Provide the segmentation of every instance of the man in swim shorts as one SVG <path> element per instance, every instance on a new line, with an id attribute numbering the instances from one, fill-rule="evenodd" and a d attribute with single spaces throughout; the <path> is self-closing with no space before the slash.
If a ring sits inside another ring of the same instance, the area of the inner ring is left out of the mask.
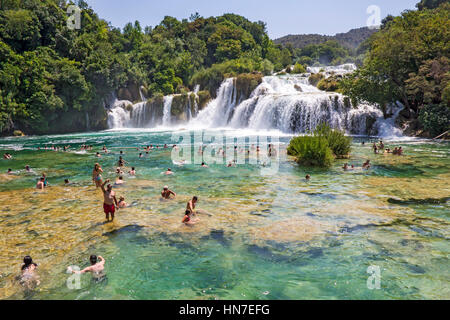
<path id="1" fill-rule="evenodd" d="M 111 223 L 114 219 L 115 209 L 118 204 L 114 191 L 112 191 L 112 187 L 111 184 L 108 184 L 106 189 L 105 190 L 105 185 L 111 181 L 108 179 L 102 184 L 101 188 L 104 196 L 104 205 L 103 205 L 105 216 L 106 214 L 106 220 L 109 221 L 109 216 L 111 213 Z"/>
<path id="2" fill-rule="evenodd" d="M 170 190 L 168 186 L 164 186 L 163 191 L 161 193 L 162 198 L 166 199 L 170 199 L 172 194 L 175 198 L 176 197 L 176 193 Z"/>

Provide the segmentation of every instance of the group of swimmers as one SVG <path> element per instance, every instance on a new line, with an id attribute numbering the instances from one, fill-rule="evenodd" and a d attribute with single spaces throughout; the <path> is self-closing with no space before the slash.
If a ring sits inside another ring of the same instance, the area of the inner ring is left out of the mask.
<path id="1" fill-rule="evenodd" d="M 380 154 L 380 153 L 397 155 L 399 156 L 403 155 L 403 151 L 402 147 L 395 147 L 394 151 L 389 148 L 385 148 L 384 142 L 380 140 L 378 146 L 375 141 L 372 147 L 374 154 Z"/>

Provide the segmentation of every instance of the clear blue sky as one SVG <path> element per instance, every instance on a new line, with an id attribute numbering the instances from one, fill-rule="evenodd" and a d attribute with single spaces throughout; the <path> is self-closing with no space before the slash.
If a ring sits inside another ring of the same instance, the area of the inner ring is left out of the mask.
<path id="1" fill-rule="evenodd" d="M 128 22 L 140 21 L 142 26 L 156 26 L 167 15 L 180 19 L 187 18 L 193 13 L 198 12 L 204 17 L 215 16 L 225 13 L 233 13 L 242 15 L 253 21 L 261 20 L 267 23 L 267 28 L 271 38 L 275 38 L 290 34 L 297 34 L 314 33 L 332 35 L 342 32 L 346 32 L 354 28 L 365 26 L 369 15 L 365 12 L 370 5 L 377 5 L 381 10 L 381 19 L 389 14 L 398 15 L 405 9 L 414 9 L 416 4 L 420 0 L 224 0 L 95 0 L 86 0 L 91 7 L 98 13 L 100 17 L 112 23 L 113 26 L 122 27 Z"/>

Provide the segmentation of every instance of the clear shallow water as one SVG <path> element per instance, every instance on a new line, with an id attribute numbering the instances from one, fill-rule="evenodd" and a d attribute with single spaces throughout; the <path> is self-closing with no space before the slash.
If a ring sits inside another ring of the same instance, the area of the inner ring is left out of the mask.
<path id="1" fill-rule="evenodd" d="M 355 138 L 351 159 L 339 161 L 328 171 L 302 168 L 289 158 L 282 159 L 277 175 L 261 175 L 260 166 L 246 164 L 231 168 L 212 164 L 208 170 L 195 165 L 176 166 L 172 163 L 169 150 L 155 150 L 141 160 L 133 147 L 171 143 L 171 132 L 127 130 L 84 134 L 0 139 L 1 153 L 10 152 L 15 158 L 11 161 L 1 160 L 0 209 L 1 250 L 0 255 L 0 298 L 65 299 L 444 299 L 449 297 L 449 164 L 450 144 L 412 139 L 385 143 L 390 147 L 403 146 L 406 156 L 373 155 L 370 142 L 361 147 L 361 138 Z M 117 195 L 124 195 L 132 207 L 119 211 L 114 224 L 103 224 L 102 193 L 91 184 L 91 172 L 94 162 L 101 162 L 107 178 L 115 179 L 114 169 L 120 150 L 125 152 L 124 158 L 138 171 L 136 179 L 125 175 L 126 185 L 116 189 Z M 70 265 L 86 266 L 90 253 L 106 257 L 107 282 L 94 284 L 88 275 L 83 276 L 81 290 L 68 290 L 66 268 Z M 34 294 L 24 294 L 14 277 L 18 275 L 21 259 L 28 254 L 39 264 L 41 284 Z M 186 203 L 194 195 L 199 195 L 200 222 L 188 228 L 180 223 Z M 71 145 L 73 149 L 84 143 L 95 146 L 92 152 L 71 152 L 37 151 L 35 147 Z M 373 265 L 381 268 L 381 290 L 367 289 L 367 268 Z M 345 161 L 360 166 L 368 158 L 375 165 L 368 173 L 360 170 L 345 172 L 340 169 Z M 33 188 L 40 172 L 46 172 L 51 187 L 41 193 Z M 159 193 L 166 183 L 177 193 L 177 199 L 161 203 Z M 98 159 L 94 155 L 104 144 L 113 152 Z M 169 178 L 159 174 L 170 166 L 176 172 Z M 26 164 L 32 167 L 36 175 L 23 173 Z M 13 176 L 4 174 L 8 168 L 21 172 Z M 284 146 L 289 142 L 290 136 L 281 136 L 280 140 Z M 303 177 L 309 172 L 313 179 L 307 183 Z M 75 185 L 62 186 L 65 178 Z"/>

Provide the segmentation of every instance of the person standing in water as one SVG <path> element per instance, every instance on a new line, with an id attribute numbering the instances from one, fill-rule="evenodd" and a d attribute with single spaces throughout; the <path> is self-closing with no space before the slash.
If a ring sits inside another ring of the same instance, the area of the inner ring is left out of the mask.
<path id="1" fill-rule="evenodd" d="M 186 211 L 190 211 L 191 213 L 195 215 L 195 211 L 196 203 L 198 202 L 198 198 L 199 197 L 195 196 L 187 203 Z"/>
<path id="2" fill-rule="evenodd" d="M 109 216 L 111 213 L 111 222 L 114 220 L 115 208 L 118 207 L 118 203 L 116 198 L 115 193 L 112 189 L 112 188 L 111 184 L 108 184 L 106 189 L 105 190 L 105 185 L 111 181 L 108 178 L 101 186 L 102 192 L 103 190 L 104 200 L 104 205 L 103 205 L 105 216 L 106 214 L 106 220 L 109 221 Z"/>
<path id="3" fill-rule="evenodd" d="M 103 171 L 99 163 L 96 163 L 94 166 L 94 168 L 92 174 L 92 179 L 95 184 L 97 188 L 101 186 L 102 184 L 102 178 L 101 173 L 102 175 Z"/>
<path id="4" fill-rule="evenodd" d="M 162 198 L 167 200 L 171 198 L 171 196 L 176 197 L 176 193 L 171 190 L 170 190 L 168 186 L 164 186 L 163 191 L 161 193 Z"/>
<path id="5" fill-rule="evenodd" d="M 93 276 L 94 280 L 99 281 L 103 280 L 105 277 L 104 270 L 104 266 L 106 262 L 104 258 L 101 256 L 91 255 L 89 259 L 91 264 L 92 265 L 80 271 L 72 270 L 71 266 L 68 269 L 69 272 L 78 274 L 82 274 L 90 272 Z"/>

